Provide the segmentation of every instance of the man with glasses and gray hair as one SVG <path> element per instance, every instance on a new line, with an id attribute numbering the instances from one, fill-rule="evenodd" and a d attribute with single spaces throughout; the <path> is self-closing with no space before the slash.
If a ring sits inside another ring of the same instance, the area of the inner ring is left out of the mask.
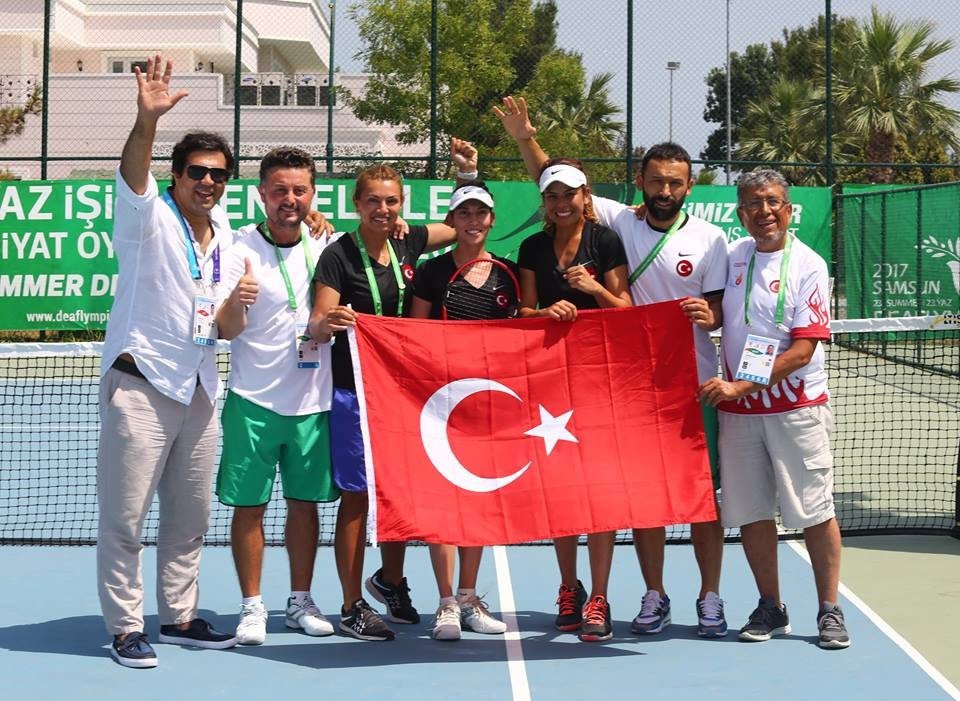
<path id="1" fill-rule="evenodd" d="M 740 527 L 742 544 L 759 590 L 760 602 L 739 634 L 741 641 L 758 642 L 791 632 L 787 610 L 780 597 L 777 561 L 777 531 L 775 515 L 778 504 L 784 527 L 802 529 L 812 565 L 819 603 L 817 619 L 820 648 L 838 649 L 851 645 L 838 599 L 841 543 L 832 494 L 833 478 L 829 439 L 832 426 L 823 343 L 829 339 L 829 287 L 827 267 L 823 259 L 788 230 L 793 212 L 787 180 L 775 170 L 761 169 L 743 175 L 738 182 L 738 215 L 750 235 L 730 245 L 728 276 L 722 303 L 723 330 L 721 352 L 724 379 L 712 378 L 700 387 L 700 401 L 719 408 L 719 447 L 723 491 L 721 516 L 724 527 Z"/>
<path id="2" fill-rule="evenodd" d="M 159 496 L 160 516 L 157 537 L 157 588 L 161 642 L 220 649 L 234 646 L 234 635 L 219 632 L 197 616 L 200 551 L 209 518 L 212 472 L 220 433 L 215 408 L 219 380 L 216 365 L 214 312 L 221 294 L 221 259 L 234 236 L 226 216 L 218 204 L 233 166 L 233 156 L 223 137 L 205 132 L 189 133 L 174 147 L 172 162 L 173 185 L 161 193 L 150 169 L 158 120 L 187 94 L 168 90 L 173 64 L 158 57 L 148 60 L 145 72 L 135 69 L 138 86 L 137 118 L 123 149 L 116 180 L 116 207 L 112 242 L 120 271 L 102 355 L 100 395 L 100 435 L 97 484 L 99 514 L 97 569 L 99 596 L 107 630 L 114 637 L 110 653 L 120 665 L 136 668 L 156 667 L 158 659 L 144 632 L 141 545 L 142 526 L 155 494 Z"/>

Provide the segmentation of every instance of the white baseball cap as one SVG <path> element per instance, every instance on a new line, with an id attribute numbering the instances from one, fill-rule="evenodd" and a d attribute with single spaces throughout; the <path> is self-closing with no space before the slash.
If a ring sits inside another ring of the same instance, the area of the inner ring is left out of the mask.
<path id="1" fill-rule="evenodd" d="M 472 185 L 468 185 L 455 190 L 451 198 L 448 211 L 452 212 L 463 203 L 472 200 L 478 201 L 486 205 L 492 209 L 494 208 L 494 201 L 490 193 L 482 187 Z"/>
<path id="2" fill-rule="evenodd" d="M 542 194 L 553 182 L 561 182 L 569 187 L 577 188 L 587 185 L 587 181 L 586 176 L 583 171 L 573 166 L 564 164 L 558 164 L 545 169 L 541 175 L 539 182 L 539 189 Z"/>

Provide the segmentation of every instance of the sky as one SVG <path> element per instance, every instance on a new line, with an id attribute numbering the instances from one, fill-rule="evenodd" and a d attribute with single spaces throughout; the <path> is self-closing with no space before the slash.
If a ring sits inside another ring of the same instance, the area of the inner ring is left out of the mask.
<path id="1" fill-rule="evenodd" d="M 782 37 L 782 29 L 809 26 L 824 9 L 824 0 L 673 0 L 669 2 L 634 0 L 634 145 L 647 145 L 666 140 L 670 133 L 670 72 L 666 68 L 668 60 L 681 63 L 673 75 L 672 138 L 685 147 L 695 159 L 706 145 L 707 135 L 720 125 L 703 121 L 707 90 L 704 78 L 713 67 L 724 67 L 726 7 L 730 5 L 730 49 L 741 54 L 748 44 L 766 43 Z M 616 103 L 626 105 L 626 0 L 558 0 L 558 46 L 581 53 L 588 77 L 604 71 L 615 73 L 611 94 Z M 869 17 L 871 5 L 904 21 L 933 21 L 935 39 L 960 39 L 960 12 L 944 11 L 952 3 L 935 0 L 832 0 L 832 11 L 836 16 Z M 360 70 L 360 65 L 349 57 L 361 44 L 346 10 L 351 0 L 337 2 L 336 35 L 337 64 L 346 71 Z M 931 79 L 949 75 L 960 80 L 960 44 L 935 62 Z M 943 99 L 950 106 L 960 111 L 960 94 Z"/>

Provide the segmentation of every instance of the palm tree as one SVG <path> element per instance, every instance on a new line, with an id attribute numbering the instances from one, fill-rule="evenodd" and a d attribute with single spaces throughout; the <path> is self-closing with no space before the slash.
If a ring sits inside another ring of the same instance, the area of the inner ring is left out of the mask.
<path id="1" fill-rule="evenodd" d="M 824 141 L 822 119 L 811 118 L 811 111 L 822 109 L 823 91 L 806 81 L 795 81 L 781 77 L 773 86 L 765 99 L 748 103 L 741 127 L 741 142 L 735 157 L 745 160 L 817 162 L 822 159 Z M 805 167 L 782 167 L 784 174 L 793 184 L 814 184 L 822 178 L 822 174 Z"/>
<path id="2" fill-rule="evenodd" d="M 899 22 L 892 15 L 882 14 L 873 7 L 870 19 L 858 26 L 853 40 L 848 46 L 835 48 L 836 79 L 834 94 L 845 132 L 862 140 L 865 161 L 877 163 L 888 163 L 896 161 L 898 137 L 910 138 L 919 134 L 933 136 L 956 150 L 960 145 L 957 130 L 960 125 L 960 113 L 937 101 L 943 94 L 960 91 L 960 82 L 949 77 L 927 80 L 931 62 L 953 48 L 952 40 L 932 40 L 934 25 L 930 22 Z M 893 170 L 879 165 L 867 171 L 870 182 L 888 183 L 893 181 Z"/>
<path id="3" fill-rule="evenodd" d="M 613 73 L 605 72 L 593 77 L 585 94 L 575 101 L 559 98 L 546 103 L 542 108 L 540 129 L 546 132 L 557 130 L 565 131 L 577 140 L 586 154 L 591 149 L 599 148 L 613 153 L 618 138 L 623 134 L 625 124 L 613 118 L 621 112 L 619 107 L 610 100 L 609 85 L 613 78 Z"/>

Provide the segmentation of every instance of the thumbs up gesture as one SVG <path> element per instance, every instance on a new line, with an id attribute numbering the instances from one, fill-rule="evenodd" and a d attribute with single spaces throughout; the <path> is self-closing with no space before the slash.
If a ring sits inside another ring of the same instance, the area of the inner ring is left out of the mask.
<path id="1" fill-rule="evenodd" d="M 243 276 L 238 281 L 231 295 L 234 302 L 245 306 L 249 306 L 255 303 L 258 294 L 259 288 L 258 282 L 253 271 L 251 262 L 249 258 L 244 258 L 245 267 Z"/>

